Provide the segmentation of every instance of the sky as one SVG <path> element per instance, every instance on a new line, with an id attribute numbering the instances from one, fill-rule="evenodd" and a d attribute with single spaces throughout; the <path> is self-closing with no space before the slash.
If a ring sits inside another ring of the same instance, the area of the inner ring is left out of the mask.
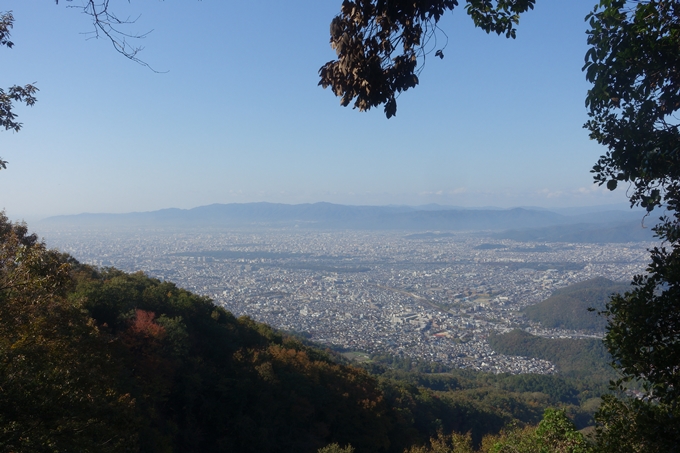
<path id="1" fill-rule="evenodd" d="M 16 108 L 23 126 L 21 132 L 0 131 L 0 158 L 9 162 L 7 170 L 0 171 L 0 205 L 11 219 L 33 220 L 55 215 L 94 212 L 112 213 L 193 207 L 215 203 L 254 202 L 305 203 L 322 201 L 356 205 L 410 205 L 570 207 L 625 203 L 625 188 L 612 193 L 593 184 L 590 169 L 605 149 L 589 139 L 582 125 L 588 119 L 584 101 L 589 86 L 581 70 L 587 48 L 584 17 L 592 10 L 596 0 L 538 1 L 535 9 L 522 16 L 515 40 L 486 34 L 475 27 L 461 6 L 439 24 L 448 37 L 444 60 L 430 56 L 420 76 L 420 86 L 399 96 L 397 116 L 387 121 L 381 108 L 363 112 L 340 106 L 338 97 L 318 86 L 318 69 L 336 55 L 329 45 L 329 25 L 342 0 L 312 0 L 232 2 L 221 0 L 111 1 L 111 8 L 121 17 L 137 18 L 126 30 L 131 34 L 151 32 L 139 43 L 145 49 L 138 55 L 159 73 L 123 58 L 106 39 L 92 39 L 90 18 L 75 8 L 82 0 L 58 3 L 32 0 L 3 0 L 0 11 L 14 12 L 13 49 L 0 48 L 0 87 L 34 82 L 40 90 L 36 106 Z"/>

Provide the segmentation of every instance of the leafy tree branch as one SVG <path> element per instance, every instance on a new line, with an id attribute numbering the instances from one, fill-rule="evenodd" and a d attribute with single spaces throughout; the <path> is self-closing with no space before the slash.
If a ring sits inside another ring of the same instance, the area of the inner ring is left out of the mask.
<path id="1" fill-rule="evenodd" d="M 330 44 L 337 54 L 337 59 L 329 62 L 319 69 L 320 85 L 325 88 L 330 87 L 334 94 L 341 98 L 341 105 L 346 106 L 350 105 L 363 111 L 382 105 L 387 118 L 394 116 L 397 108 L 396 99 L 400 93 L 418 85 L 418 77 L 427 55 L 434 51 L 436 57 L 443 58 L 448 39 L 438 25 L 444 14 L 459 6 L 458 0 L 444 0 L 426 1 L 346 0 L 342 2 L 341 12 L 332 20 L 330 28 Z M 467 0 L 465 10 L 477 27 L 487 32 L 514 38 L 516 34 L 515 26 L 519 21 L 520 15 L 534 7 L 535 0 Z M 445 38 L 443 46 L 438 46 L 437 33 L 443 34 Z"/>

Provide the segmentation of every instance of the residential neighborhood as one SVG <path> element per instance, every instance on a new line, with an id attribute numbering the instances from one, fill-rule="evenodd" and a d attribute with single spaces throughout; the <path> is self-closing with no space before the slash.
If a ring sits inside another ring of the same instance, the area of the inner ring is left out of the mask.
<path id="1" fill-rule="evenodd" d="M 257 231 L 186 231 L 132 229 L 123 231 L 48 231 L 47 244 L 69 253 L 81 261 L 103 267 L 112 266 L 127 271 L 140 271 L 210 298 L 238 316 L 247 316 L 286 331 L 301 334 L 313 341 L 343 350 L 395 354 L 462 368 L 495 372 L 552 374 L 557 370 L 550 361 L 499 355 L 488 345 L 487 336 L 520 328 L 532 334 L 552 338 L 591 338 L 593 333 L 548 329 L 526 319 L 520 309 L 548 298 L 553 290 L 598 276 L 617 281 L 630 281 L 633 275 L 645 271 L 648 243 L 587 244 L 581 243 L 527 243 L 496 239 L 493 235 L 478 232 L 410 235 L 398 232 L 261 230 Z"/>

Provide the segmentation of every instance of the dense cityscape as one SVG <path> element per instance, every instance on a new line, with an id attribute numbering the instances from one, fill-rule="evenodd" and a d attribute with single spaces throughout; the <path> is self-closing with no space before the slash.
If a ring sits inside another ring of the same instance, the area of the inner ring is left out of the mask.
<path id="1" fill-rule="evenodd" d="M 580 338 L 593 335 L 584 332 L 547 329 L 525 319 L 520 310 L 545 299 L 556 289 L 598 276 L 624 282 L 645 269 L 649 244 L 526 243 L 496 239 L 489 235 L 474 233 L 324 232 L 277 230 L 241 231 L 133 230 L 118 231 L 49 229 L 42 232 L 48 245 L 69 253 L 84 263 L 115 267 L 125 271 L 140 271 L 210 298 L 238 316 L 245 315 L 283 330 L 301 333 L 316 342 L 354 352 L 359 359 L 371 353 L 387 353 L 476 370 L 517 373 L 554 373 L 556 366 L 545 360 L 506 356 L 493 351 L 487 343 L 488 334 L 508 332 L 519 327 L 535 335 L 553 338 Z"/>

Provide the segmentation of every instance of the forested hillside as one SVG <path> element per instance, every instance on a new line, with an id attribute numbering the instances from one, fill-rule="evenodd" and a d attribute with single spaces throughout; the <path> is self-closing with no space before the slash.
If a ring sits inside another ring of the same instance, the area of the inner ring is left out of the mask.
<path id="1" fill-rule="evenodd" d="M 593 416 L 599 404 L 599 396 L 608 393 L 608 382 L 612 375 L 597 373 L 590 374 L 588 370 L 584 370 L 575 377 L 561 374 L 551 375 L 525 374 L 516 375 L 487 373 L 469 370 L 458 369 L 442 370 L 433 373 L 430 364 L 389 356 L 375 355 L 372 362 L 364 365 L 372 374 L 394 383 L 407 383 L 414 386 L 429 389 L 438 394 L 447 394 L 449 398 L 477 403 L 491 410 L 501 411 L 516 422 L 531 424 L 537 424 L 548 407 L 559 407 L 564 408 L 579 429 L 593 424 Z"/>
<path id="2" fill-rule="evenodd" d="M 605 310 L 605 304 L 610 298 L 612 294 L 623 293 L 631 289 L 630 283 L 615 282 L 602 277 L 597 277 L 592 279 L 571 285 L 567 287 L 555 290 L 549 298 L 537 304 L 526 307 L 523 311 L 529 319 L 540 322 L 545 327 L 603 332 L 607 323 L 606 317 L 598 315 L 597 311 Z M 588 311 L 589 307 L 596 311 Z"/>
<path id="3" fill-rule="evenodd" d="M 597 339 L 550 339 L 535 336 L 521 330 L 515 330 L 506 334 L 489 336 L 489 343 L 494 350 L 504 354 L 539 358 L 549 360 L 556 364 L 560 375 L 577 379 L 591 379 L 601 382 L 606 382 L 616 376 L 609 365 L 610 357 L 602 341 Z"/>
<path id="4" fill-rule="evenodd" d="M 113 269 L 98 269 L 83 265 L 68 256 L 47 249 L 21 225 L 13 225 L 0 217 L 0 431 L 0 451 L 146 451 L 315 452 L 329 443 L 350 444 L 359 452 L 401 452 L 411 446 L 421 444 L 439 431 L 469 433 L 477 444 L 485 434 L 497 432 L 512 421 L 537 423 L 543 410 L 560 399 L 525 387 L 472 384 L 474 377 L 456 379 L 454 375 L 390 374 L 383 370 L 369 371 L 342 363 L 342 358 L 246 318 L 238 318 L 204 298 L 140 273 L 129 274 Z"/>
<path id="5" fill-rule="evenodd" d="M 61 296 L 31 304 L 28 310 L 15 298 L 2 298 L 2 391 L 0 444 L 8 451 L 30 451 L 48 443 L 60 451 L 88 451 L 103 443 L 103 451 L 314 451 L 330 442 L 351 443 L 360 451 L 398 451 L 437 431 L 431 421 L 444 418 L 448 430 L 499 429 L 509 420 L 501 415 L 439 399 L 413 388 L 382 386 L 364 370 L 334 363 L 328 355 L 246 318 L 237 319 L 208 300 L 140 274 L 127 274 L 114 270 L 99 271 L 71 262 L 71 287 Z"/>

